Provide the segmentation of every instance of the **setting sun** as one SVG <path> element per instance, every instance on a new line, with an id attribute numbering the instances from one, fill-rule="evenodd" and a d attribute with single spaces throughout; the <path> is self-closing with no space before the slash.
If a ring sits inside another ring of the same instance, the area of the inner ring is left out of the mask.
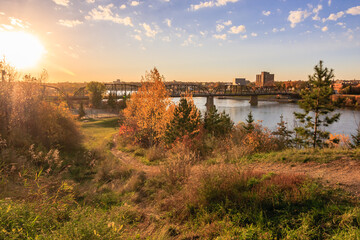
<path id="1" fill-rule="evenodd" d="M 45 50 L 43 46 L 39 40 L 35 36 L 28 33 L 22 32 L 0 32 L 0 56 L 5 57 L 6 61 L 17 68 L 22 69 L 30 68 L 35 66 L 41 58 Z"/>

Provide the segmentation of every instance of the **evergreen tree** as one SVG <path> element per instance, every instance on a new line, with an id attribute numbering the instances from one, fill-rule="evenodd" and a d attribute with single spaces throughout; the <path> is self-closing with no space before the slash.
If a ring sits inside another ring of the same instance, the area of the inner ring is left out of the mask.
<path id="1" fill-rule="evenodd" d="M 204 127 L 207 131 L 207 132 L 216 137 L 219 137 L 224 136 L 229 133 L 232 129 L 234 124 L 229 115 L 225 113 L 225 111 L 219 114 L 215 106 L 212 106 L 205 114 L 204 123 Z"/>
<path id="2" fill-rule="evenodd" d="M 288 130 L 287 125 L 286 127 L 287 123 L 283 120 L 283 115 L 281 114 L 280 118 L 280 122 L 276 124 L 278 125 L 277 130 L 273 132 L 273 135 L 277 136 L 279 143 L 281 146 L 282 147 L 291 147 L 293 142 L 292 137 L 293 131 Z"/>
<path id="3" fill-rule="evenodd" d="M 304 113 L 300 113 L 294 112 L 295 117 L 304 125 L 295 128 L 297 135 L 296 141 L 305 147 L 312 146 L 313 148 L 325 146 L 324 141 L 329 139 L 329 132 L 322 130 L 321 127 L 326 127 L 339 120 L 340 114 L 335 114 L 329 117 L 329 113 L 333 112 L 335 108 L 331 100 L 331 96 L 333 92 L 331 85 L 333 78 L 334 78 L 333 69 L 324 68 L 322 60 L 314 68 L 315 72 L 311 77 L 309 75 L 308 88 L 301 91 L 302 100 L 299 101 L 299 105 L 304 111 Z"/>
<path id="4" fill-rule="evenodd" d="M 201 121 L 200 116 L 200 112 L 196 107 L 193 102 L 185 98 L 181 98 L 179 104 L 175 107 L 173 117 L 169 124 L 167 124 L 165 135 L 165 139 L 167 143 L 173 143 L 176 139 L 180 139 L 186 135 L 187 135 L 191 138 L 195 136 L 199 133 Z"/>
<path id="5" fill-rule="evenodd" d="M 115 96 L 115 94 L 110 93 L 108 97 L 107 104 L 110 108 L 115 109 L 116 107 L 116 103 L 117 105 L 115 98 L 114 94 Z"/>
<path id="6" fill-rule="evenodd" d="M 357 131 L 355 135 L 350 135 L 352 136 L 353 144 L 350 145 L 354 148 L 359 148 L 360 146 L 360 125 L 358 125 Z"/>
<path id="7" fill-rule="evenodd" d="M 251 111 L 250 111 L 247 117 L 246 121 L 246 125 L 244 127 L 245 130 L 250 133 L 251 132 L 254 130 L 254 124 L 253 126 L 254 120 L 254 119 Z"/>
<path id="8" fill-rule="evenodd" d="M 84 109 L 83 103 L 81 101 L 78 111 L 78 118 L 80 119 L 86 115 L 86 113 Z"/>

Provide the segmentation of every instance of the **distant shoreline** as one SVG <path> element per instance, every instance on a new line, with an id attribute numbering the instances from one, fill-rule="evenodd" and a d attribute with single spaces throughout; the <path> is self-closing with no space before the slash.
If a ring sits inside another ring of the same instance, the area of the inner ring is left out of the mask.
<path id="1" fill-rule="evenodd" d="M 259 101 L 277 102 L 282 103 L 297 103 L 298 101 L 298 99 L 287 99 L 267 98 L 259 97 L 258 100 Z M 223 99 L 227 99 L 243 101 L 244 100 L 250 100 L 250 97 L 243 97 L 245 96 L 239 97 L 226 96 L 222 97 L 218 97 L 216 98 Z"/>

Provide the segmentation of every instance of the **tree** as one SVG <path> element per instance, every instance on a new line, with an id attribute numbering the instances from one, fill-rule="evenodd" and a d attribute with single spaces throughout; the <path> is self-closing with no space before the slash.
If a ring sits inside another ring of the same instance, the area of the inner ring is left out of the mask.
<path id="1" fill-rule="evenodd" d="M 225 113 L 225 111 L 219 114 L 215 106 L 213 106 L 205 113 L 204 124 L 204 128 L 205 128 L 207 132 L 216 137 L 219 137 L 224 136 L 231 132 L 232 129 L 234 125 L 233 121 L 231 120 L 229 115 Z"/>
<path id="2" fill-rule="evenodd" d="M 78 118 L 80 119 L 86 115 L 86 113 L 82 102 L 81 101 L 78 111 Z"/>
<path id="3" fill-rule="evenodd" d="M 180 139 L 186 135 L 192 138 L 198 134 L 200 129 L 201 120 L 199 111 L 196 107 L 194 103 L 191 98 L 181 97 L 179 104 L 175 107 L 173 117 L 170 122 L 167 126 L 165 134 L 165 139 L 167 143 L 173 143 L 175 140 Z"/>
<path id="4" fill-rule="evenodd" d="M 294 112 L 295 117 L 304 125 L 295 128 L 297 135 L 296 141 L 300 144 L 306 147 L 311 145 L 313 148 L 322 147 L 326 145 L 324 141 L 329 139 L 329 132 L 322 130 L 321 127 L 326 127 L 339 120 L 340 114 L 335 114 L 329 117 L 329 114 L 335 110 L 335 108 L 331 100 L 331 96 L 333 93 L 331 86 L 333 78 L 334 78 L 333 69 L 324 68 L 321 60 L 314 68 L 315 72 L 312 76 L 309 76 L 308 84 L 308 88 L 301 91 L 302 100 L 299 101 L 299 105 L 304 111 L 304 113 L 300 113 Z"/>
<path id="5" fill-rule="evenodd" d="M 280 122 L 276 124 L 278 125 L 277 130 L 272 133 L 273 135 L 277 136 L 279 143 L 281 146 L 282 147 L 291 147 L 293 142 L 292 137 L 293 131 L 288 130 L 287 125 L 286 127 L 287 123 L 283 120 L 283 115 L 281 114 L 280 118 Z"/>
<path id="6" fill-rule="evenodd" d="M 245 130 L 250 133 L 251 132 L 254 130 L 254 124 L 253 126 L 254 119 L 251 111 L 250 111 L 247 117 L 246 121 L 247 123 L 244 127 Z"/>
<path id="7" fill-rule="evenodd" d="M 117 104 L 115 97 L 115 94 L 111 93 L 110 93 L 108 97 L 107 104 L 110 108 L 115 109 Z"/>
<path id="8" fill-rule="evenodd" d="M 97 82 L 91 81 L 93 82 L 89 82 L 86 87 L 90 93 L 90 101 L 93 107 L 98 108 L 101 106 L 102 101 L 103 97 L 103 93 L 105 92 L 106 88 L 104 84 L 103 83 Z"/>
<path id="9" fill-rule="evenodd" d="M 350 135 L 352 136 L 353 144 L 351 144 L 351 147 L 355 148 L 359 148 L 360 146 L 360 124 L 359 124 L 357 129 L 356 134 L 352 135 L 354 134 Z"/>
<path id="10" fill-rule="evenodd" d="M 156 68 L 155 68 L 149 72 L 146 72 L 145 77 L 142 77 L 142 85 L 137 92 L 132 94 L 129 101 L 128 101 L 126 109 L 124 109 L 124 118 L 125 116 L 124 126 L 131 128 L 131 132 L 134 132 L 134 137 L 136 142 L 141 144 L 144 146 L 152 146 L 159 143 L 164 137 L 167 124 L 170 122 L 173 110 L 171 99 L 170 99 L 164 83 L 164 77 L 160 75 L 160 74 Z"/>

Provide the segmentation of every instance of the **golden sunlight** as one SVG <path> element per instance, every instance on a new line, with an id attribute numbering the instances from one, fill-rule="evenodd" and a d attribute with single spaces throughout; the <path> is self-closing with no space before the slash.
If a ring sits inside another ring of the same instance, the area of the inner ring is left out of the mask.
<path id="1" fill-rule="evenodd" d="M 5 58 L 6 61 L 17 68 L 22 69 L 30 68 L 35 67 L 38 62 L 41 58 L 45 51 L 44 47 L 41 43 L 35 36 L 28 33 L 22 32 L 0 32 L 0 56 Z"/>

